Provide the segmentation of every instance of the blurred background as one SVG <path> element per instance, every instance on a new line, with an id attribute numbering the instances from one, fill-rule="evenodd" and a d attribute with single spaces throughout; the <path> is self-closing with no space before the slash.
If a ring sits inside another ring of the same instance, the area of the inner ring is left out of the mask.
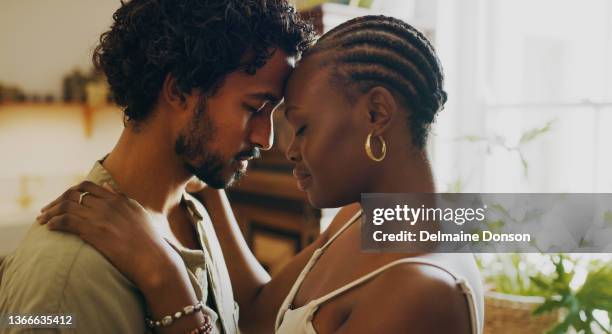
<path id="1" fill-rule="evenodd" d="M 428 146 L 439 192 L 500 192 L 521 193 L 544 192 L 612 192 L 612 132 L 608 128 L 612 123 L 612 0 L 403 0 L 319 1 L 295 0 L 299 10 L 314 21 L 320 34 L 351 18 L 369 14 L 384 14 L 401 18 L 424 32 L 433 42 L 444 67 L 449 101 L 437 120 Z M 91 73 L 91 54 L 101 33 L 108 28 L 119 0 L 0 0 L 0 256 L 14 249 L 41 207 L 86 175 L 93 163 L 111 149 L 123 128 L 121 113 L 110 101 L 104 79 Z M 610 333 L 610 312 L 612 308 L 612 256 L 608 254 L 486 254 L 477 256 L 488 288 L 486 329 L 488 333 L 542 333 L 554 328 L 554 333 Z M 277 118 L 276 147 L 255 164 L 243 182 L 229 192 L 244 234 L 260 260 L 273 273 L 325 228 L 336 210 L 314 210 L 295 186 L 283 154 L 289 136 L 281 118 Z M 612 213 L 605 217 L 612 229 Z"/>

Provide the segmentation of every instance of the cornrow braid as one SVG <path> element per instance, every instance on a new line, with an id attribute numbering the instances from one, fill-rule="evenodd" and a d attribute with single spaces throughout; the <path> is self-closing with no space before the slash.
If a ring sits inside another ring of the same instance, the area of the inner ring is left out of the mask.
<path id="1" fill-rule="evenodd" d="M 425 145 L 430 127 L 436 115 L 443 107 L 447 99 L 447 95 L 443 88 L 444 77 L 442 67 L 433 47 L 424 35 L 412 26 L 398 19 L 381 15 L 379 16 L 365 16 L 350 20 L 336 27 L 321 37 L 314 46 L 305 53 L 303 59 L 316 54 L 322 57 L 321 66 L 332 66 L 332 81 L 343 89 L 350 102 L 355 102 L 355 93 L 364 93 L 377 86 L 382 86 L 390 90 L 401 103 L 409 108 L 408 120 L 414 145 L 422 149 Z"/>

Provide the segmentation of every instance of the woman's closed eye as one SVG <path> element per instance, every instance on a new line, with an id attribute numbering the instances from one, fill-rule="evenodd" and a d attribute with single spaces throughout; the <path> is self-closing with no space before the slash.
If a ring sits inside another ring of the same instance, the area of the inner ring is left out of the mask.
<path id="1" fill-rule="evenodd" d="M 306 125 L 302 125 L 304 126 L 299 127 L 295 134 L 296 137 L 302 135 L 304 132 L 306 128 Z"/>
<path id="2" fill-rule="evenodd" d="M 248 111 L 251 113 L 255 114 L 259 112 L 262 108 L 260 108 L 254 107 L 248 104 L 243 104 L 243 107 Z"/>

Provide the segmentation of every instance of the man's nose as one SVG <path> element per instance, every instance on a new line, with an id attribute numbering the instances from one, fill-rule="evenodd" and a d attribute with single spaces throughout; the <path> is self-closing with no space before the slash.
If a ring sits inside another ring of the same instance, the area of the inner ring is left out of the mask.
<path id="1" fill-rule="evenodd" d="M 250 135 L 250 139 L 251 143 L 257 146 L 262 150 L 268 150 L 272 147 L 274 138 L 273 129 L 273 120 L 272 113 L 266 113 L 254 118 L 252 126 Z"/>

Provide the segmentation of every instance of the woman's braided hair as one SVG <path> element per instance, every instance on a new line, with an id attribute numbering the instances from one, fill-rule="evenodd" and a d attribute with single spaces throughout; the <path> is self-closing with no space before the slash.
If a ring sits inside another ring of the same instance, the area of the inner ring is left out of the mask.
<path id="1" fill-rule="evenodd" d="M 422 33 L 408 24 L 398 19 L 384 16 L 364 16 L 343 23 L 322 36 L 315 45 L 304 54 L 303 58 L 317 54 L 322 56 L 321 65 L 327 67 L 331 65 L 333 82 L 343 89 L 350 102 L 355 102 L 356 93 L 365 93 L 375 86 L 385 87 L 405 106 L 409 109 L 408 121 L 412 132 L 412 139 L 415 146 L 424 148 L 430 127 L 436 115 L 443 107 L 447 99 L 447 95 L 443 88 L 443 70 L 432 45 Z"/>

